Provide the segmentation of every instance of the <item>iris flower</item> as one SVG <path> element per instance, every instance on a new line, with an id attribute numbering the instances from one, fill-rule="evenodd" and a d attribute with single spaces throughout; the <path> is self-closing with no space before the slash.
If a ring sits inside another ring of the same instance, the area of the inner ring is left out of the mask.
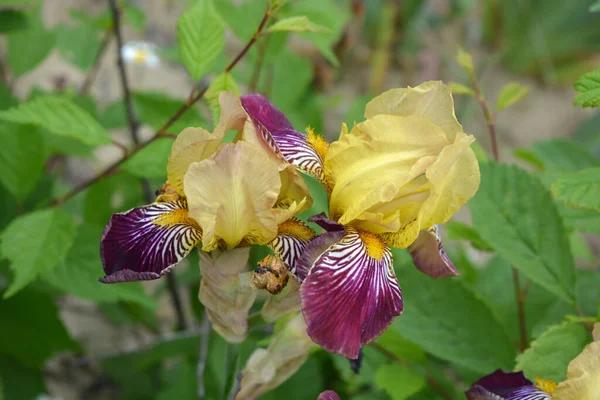
<path id="1" fill-rule="evenodd" d="M 204 252 L 201 268 L 204 277 L 200 297 L 207 309 L 215 311 L 210 315 L 213 322 L 236 307 L 247 312 L 254 298 L 242 286 L 239 275 L 246 268 L 248 248 L 250 244 L 267 244 L 277 238 L 279 233 L 304 229 L 305 225 L 292 216 L 309 207 L 312 201 L 303 180 L 294 167 L 257 140 L 258 136 L 268 137 L 269 133 L 261 123 L 261 113 L 264 108 L 280 114 L 264 97 L 258 95 L 244 96 L 239 99 L 230 93 L 220 95 L 221 115 L 213 134 L 201 128 L 186 128 L 177 137 L 173 144 L 167 167 L 167 180 L 154 203 L 113 215 L 103 233 L 100 246 L 101 257 L 106 276 L 99 281 L 106 283 L 157 279 L 167 273 L 197 246 Z M 220 325 L 223 331 L 229 331 L 229 340 L 243 341 L 244 333 L 226 326 L 231 320 L 225 319 Z M 221 144 L 222 140 L 228 129 L 240 132 L 234 143 Z M 245 249 L 241 257 L 233 255 L 236 248 Z M 242 307 L 239 296 L 245 293 Z"/>
<path id="2" fill-rule="evenodd" d="M 428 82 L 413 88 L 389 90 L 366 105 L 365 121 L 355 125 L 350 131 L 343 124 L 340 138 L 330 145 L 310 131 L 307 136 L 289 132 L 282 126 L 270 128 L 282 134 L 271 136 L 279 148 L 292 149 L 283 157 L 324 183 L 329 193 L 329 217 L 321 215 L 310 218 L 327 232 L 308 241 L 299 242 L 296 252 L 291 255 L 274 251 L 283 258 L 293 275 L 301 282 L 301 302 L 309 336 L 326 350 L 353 359 L 357 359 L 361 347 L 377 338 L 403 310 L 402 293 L 393 269 L 391 247 L 408 248 L 418 269 L 436 278 L 459 274 L 443 250 L 437 226 L 445 222 L 476 193 L 480 180 L 478 161 L 470 147 L 475 138 L 464 133 L 454 114 L 453 100 L 449 89 L 440 82 Z M 297 151 L 298 143 L 312 147 L 314 151 Z"/>
<path id="3" fill-rule="evenodd" d="M 495 372 L 481 379 L 474 384 L 466 394 L 468 400 L 548 400 L 552 398 L 552 393 L 557 385 L 553 382 L 545 381 L 538 378 L 535 385 L 524 376 L 522 372 L 506 373 L 501 370 L 496 370 Z"/>

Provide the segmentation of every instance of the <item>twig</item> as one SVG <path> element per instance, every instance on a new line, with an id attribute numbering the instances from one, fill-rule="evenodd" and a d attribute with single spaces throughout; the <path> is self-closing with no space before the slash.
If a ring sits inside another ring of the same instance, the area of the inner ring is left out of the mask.
<path id="1" fill-rule="evenodd" d="M 5 66 L 1 59 L 0 60 L 0 82 L 2 82 L 10 91 L 11 87 L 11 86 Z"/>
<path id="2" fill-rule="evenodd" d="M 206 311 L 205 310 L 200 327 L 201 333 L 200 339 L 199 356 L 196 370 L 197 386 L 197 395 L 199 399 L 204 399 L 205 394 L 204 375 L 204 371 L 206 366 L 208 354 L 209 335 L 211 327 L 211 324 Z"/>
<path id="3" fill-rule="evenodd" d="M 107 167 L 97 175 L 90 179 L 78 185 L 61 197 L 49 203 L 49 206 L 58 206 L 70 199 L 94 184 L 115 172 L 120 165 L 136 154 L 158 138 L 168 135 L 167 130 L 193 105 L 204 96 L 209 86 L 205 86 L 201 91 L 194 95 L 189 97 L 185 104 L 162 126 L 150 140 L 135 147 L 126 155 Z M 268 7 L 255 34 L 249 42 L 227 67 L 224 72 L 230 72 L 237 64 L 261 35 L 270 14 L 270 10 Z"/>
<path id="4" fill-rule="evenodd" d="M 92 85 L 95 81 L 96 77 L 101 65 L 101 62 L 112 37 L 113 31 L 112 27 L 109 27 L 105 32 L 101 42 L 100 48 L 99 48 L 94 61 L 93 65 L 90 69 L 83 82 L 79 92 L 80 95 L 84 95 L 88 93 Z"/>
<path id="5" fill-rule="evenodd" d="M 134 109 L 124 61 L 123 60 L 121 51 L 123 44 L 120 21 L 120 12 L 116 0 L 108 0 L 112 14 L 113 28 L 117 44 L 117 62 L 127 115 L 128 123 L 131 137 L 136 147 L 140 145 L 139 131 L 138 133 L 139 126 Z M 187 322 L 183 308 L 180 294 L 176 283 L 174 274 L 172 273 L 167 275 L 167 284 L 172 304 L 177 317 L 177 330 L 181 331 L 187 329 Z M 153 199 L 151 185 L 148 179 L 141 179 L 140 181 L 143 189 L 144 197 L 146 203 L 151 203 Z M 127 157 L 127 152 L 124 156 Z"/>
<path id="6" fill-rule="evenodd" d="M 373 342 L 369 345 L 398 364 L 403 366 L 420 374 L 420 372 L 416 370 L 405 360 L 395 355 L 395 354 L 376 342 Z M 429 386 L 435 390 L 443 399 L 448 400 L 453 400 L 452 396 L 448 393 L 446 391 L 438 381 L 433 377 L 428 374 L 425 378 Z"/>
<path id="7" fill-rule="evenodd" d="M 494 115 L 490 110 L 486 103 L 478 80 L 474 72 L 470 72 L 469 76 L 474 88 L 476 99 L 485 117 L 490 136 L 494 160 L 498 163 L 500 162 L 500 157 L 498 149 L 497 138 L 495 128 L 495 119 Z M 519 325 L 520 343 L 519 349 L 522 353 L 527 347 L 527 335 L 525 311 L 525 301 L 527 290 L 522 290 L 520 283 L 519 275 L 517 270 L 513 265 L 512 269 L 513 283 L 515 290 L 517 305 Z"/>

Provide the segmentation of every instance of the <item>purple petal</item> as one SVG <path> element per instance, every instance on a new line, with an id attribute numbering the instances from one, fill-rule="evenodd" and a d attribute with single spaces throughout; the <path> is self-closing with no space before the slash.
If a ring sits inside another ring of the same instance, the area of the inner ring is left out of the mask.
<path id="1" fill-rule="evenodd" d="M 437 226 L 435 225 L 428 229 L 421 231 L 417 239 L 408 249 L 413 259 L 415 266 L 422 272 L 434 278 L 439 278 L 451 276 L 457 276 L 461 274 L 455 267 L 447 255 L 443 247 Z"/>
<path id="2" fill-rule="evenodd" d="M 100 245 L 100 253 L 106 277 L 99 279 L 103 283 L 114 283 L 128 281 L 149 280 L 158 279 L 162 275 L 169 272 L 176 264 L 188 254 L 201 239 L 201 230 L 197 223 L 188 216 L 186 203 L 182 200 L 166 203 L 156 203 L 113 215 L 103 233 Z"/>
<path id="3" fill-rule="evenodd" d="M 301 283 L 305 280 L 310 270 L 318 258 L 331 246 L 342 239 L 346 233 L 344 229 L 340 231 L 332 232 L 327 232 L 316 237 L 307 244 L 299 259 L 297 260 L 295 270 L 295 278 Z"/>
<path id="4" fill-rule="evenodd" d="M 321 156 L 307 140 L 306 136 L 295 130 L 284 114 L 273 105 L 263 96 L 259 94 L 249 94 L 241 97 L 240 100 L 243 107 L 246 111 L 253 122 L 259 135 L 268 146 L 276 153 L 289 163 L 294 165 L 302 171 L 313 176 L 319 180 L 323 180 L 323 161 Z"/>
<path id="5" fill-rule="evenodd" d="M 511 393 L 521 388 L 533 386 L 532 382 L 525 377 L 522 372 L 506 373 L 499 369 L 484 377 L 475 383 L 466 394 L 468 400 L 506 400 Z"/>
<path id="6" fill-rule="evenodd" d="M 315 223 L 321 227 L 325 230 L 329 232 L 337 231 L 341 231 L 346 230 L 344 226 L 328 218 L 324 212 L 316 215 L 309 218 L 307 221 Z"/>
<path id="7" fill-rule="evenodd" d="M 308 326 L 307 331 L 312 340 L 328 351 L 353 359 L 358 358 L 361 346 L 369 343 L 382 334 L 396 316 L 400 315 L 403 309 L 402 294 L 392 268 L 392 253 L 379 236 L 349 228 L 346 235 L 339 241 L 330 246 L 315 262 L 307 277 L 301 286 L 302 310 Z"/>
<path id="8" fill-rule="evenodd" d="M 317 400 L 341 400 L 339 396 L 338 396 L 336 392 L 329 390 L 322 392 L 319 396 Z"/>
<path id="9" fill-rule="evenodd" d="M 287 268 L 294 277 L 298 280 L 297 271 L 297 261 L 307 245 L 316 234 L 310 227 L 300 220 L 296 218 L 292 218 L 279 225 L 278 236 L 269 243 L 274 252 L 284 263 Z"/>
<path id="10" fill-rule="evenodd" d="M 550 400 L 552 396 L 548 393 L 539 389 L 534 386 L 527 386 L 516 390 L 516 391 L 512 392 L 506 396 L 506 400 Z"/>

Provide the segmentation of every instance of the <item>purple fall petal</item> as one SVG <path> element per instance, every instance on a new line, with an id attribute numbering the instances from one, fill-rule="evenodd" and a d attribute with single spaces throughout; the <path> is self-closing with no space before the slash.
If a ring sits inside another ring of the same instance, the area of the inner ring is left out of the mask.
<path id="1" fill-rule="evenodd" d="M 343 225 L 336 222 L 328 218 L 324 212 L 313 216 L 308 219 L 309 222 L 312 222 L 318 225 L 325 230 L 329 232 L 339 231 L 343 231 L 346 229 Z"/>
<path id="2" fill-rule="evenodd" d="M 121 282 L 158 279 L 162 275 L 166 273 L 190 252 L 201 238 L 201 229 L 193 220 L 188 217 L 186 204 L 182 200 L 166 203 L 156 203 L 146 206 L 132 209 L 123 213 L 114 214 L 103 232 L 100 245 L 100 254 L 106 276 L 99 280 L 103 283 L 114 283 Z"/>
<path id="3" fill-rule="evenodd" d="M 337 393 L 331 390 L 328 390 L 321 393 L 320 394 L 317 400 L 341 400 Z"/>
<path id="4" fill-rule="evenodd" d="M 349 227 L 345 236 L 320 255 L 301 286 L 302 310 L 308 326 L 307 331 L 312 340 L 328 351 L 353 359 L 358 358 L 361 346 L 369 343 L 382 334 L 396 316 L 400 315 L 403 309 L 402 294 L 392 268 L 392 255 L 390 249 L 380 241 L 380 253 L 371 256 L 368 252 L 373 243 L 365 243 L 357 231 Z"/>
<path id="5" fill-rule="evenodd" d="M 277 237 L 270 242 L 269 245 L 277 256 L 282 260 L 287 268 L 294 277 L 299 281 L 297 270 L 298 260 L 305 249 L 307 245 L 316 234 L 309 226 L 302 221 L 296 218 L 292 218 L 280 224 Z"/>
<path id="6" fill-rule="evenodd" d="M 413 259 L 415 266 L 422 272 L 434 278 L 441 278 L 451 276 L 457 276 L 461 274 L 455 267 L 447 255 L 443 247 L 437 226 L 434 226 L 426 230 L 421 231 L 417 239 L 408 249 Z"/>
<path id="7" fill-rule="evenodd" d="M 472 385 L 472 386 L 466 394 L 468 400 L 547 400 L 551 398 L 549 394 L 536 388 L 523 374 L 522 372 L 506 373 L 499 369 L 484 377 Z"/>
<path id="8" fill-rule="evenodd" d="M 306 278 L 310 270 L 317 259 L 331 246 L 343 238 L 345 234 L 345 230 L 340 230 L 342 231 L 327 232 L 318 236 L 313 239 L 305 246 L 304 250 L 295 265 L 294 275 L 301 284 Z"/>
<path id="9" fill-rule="evenodd" d="M 302 171 L 319 179 L 323 178 L 323 160 L 319 154 L 308 142 L 306 136 L 295 130 L 283 113 L 267 100 L 267 98 L 259 94 L 249 94 L 241 97 L 240 100 L 242 105 L 255 125 L 257 131 L 263 140 L 274 152 L 278 154 L 287 162 L 296 166 Z"/>

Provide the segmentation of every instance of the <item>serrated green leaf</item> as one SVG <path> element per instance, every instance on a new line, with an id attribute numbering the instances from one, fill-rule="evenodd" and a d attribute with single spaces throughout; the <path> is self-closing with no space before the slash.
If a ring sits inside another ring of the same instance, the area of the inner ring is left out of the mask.
<path id="1" fill-rule="evenodd" d="M 247 42 L 255 32 L 267 7 L 263 1 L 247 0 L 240 1 L 224 0 L 220 0 L 215 3 L 215 7 L 228 26 L 238 38 L 243 42 Z"/>
<path id="2" fill-rule="evenodd" d="M 75 234 L 75 222 L 71 216 L 61 209 L 50 209 L 23 215 L 15 219 L 11 223 L 0 235 L 0 255 L 11 262 L 10 266 L 14 274 L 14 280 L 9 288 L 5 293 L 3 297 L 10 297 L 26 286 L 42 272 L 51 270 L 63 261 L 73 242 Z"/>
<path id="3" fill-rule="evenodd" d="M 533 343 L 529 349 L 517 357 L 517 364 L 514 370 L 520 370 L 524 371 L 525 375 L 531 379 L 535 379 L 535 377 L 541 377 L 559 382 L 563 381 L 566 377 L 566 373 L 569 362 L 579 354 L 590 340 L 589 334 L 582 325 L 567 322 L 556 326 L 551 327 L 546 331 Z"/>
<path id="4" fill-rule="evenodd" d="M 467 86 L 456 82 L 449 82 L 448 85 L 453 95 L 465 95 L 474 96 L 475 94 L 474 90 Z"/>
<path id="5" fill-rule="evenodd" d="M 204 96 L 208 104 L 212 114 L 213 122 L 213 126 L 216 126 L 219 119 L 220 113 L 219 96 L 222 91 L 233 91 L 238 97 L 240 93 L 238 87 L 230 73 L 223 73 L 214 78 Z"/>
<path id="6" fill-rule="evenodd" d="M 78 349 L 77 343 L 72 340 L 62 323 L 57 308 L 49 295 L 43 294 L 30 289 L 26 289 L 14 297 L 0 301 L 0 318 L 2 322 L 2 328 L 0 332 L 0 353 L 13 357 L 28 367 L 40 368 L 46 360 L 57 352 Z M 43 340 L 40 340 L 40 334 L 43 334 Z"/>
<path id="7" fill-rule="evenodd" d="M 33 69 L 44 60 L 53 48 L 55 41 L 53 32 L 45 30 L 40 13 L 40 7 L 36 7 L 27 14 L 27 29 L 16 31 L 8 35 L 8 48 L 7 55 L 8 63 L 14 76 L 18 77 Z"/>
<path id="8" fill-rule="evenodd" d="M 329 32 L 329 29 L 319 25 L 313 23 L 305 16 L 297 16 L 293 17 L 284 18 L 276 22 L 270 27 L 268 28 L 268 32 L 282 32 L 286 31 L 295 32 Z"/>
<path id="9" fill-rule="evenodd" d="M 517 103 L 523 99 L 530 93 L 531 87 L 516 82 L 512 82 L 503 87 L 497 98 L 496 103 L 496 111 L 498 112 L 511 106 Z"/>
<path id="10" fill-rule="evenodd" d="M 123 164 L 123 169 L 133 175 L 140 178 L 155 178 L 166 179 L 166 168 L 173 140 L 170 138 L 160 138 L 155 140 Z"/>
<path id="11" fill-rule="evenodd" d="M 575 82 L 574 87 L 579 93 L 574 100 L 574 105 L 580 105 L 584 107 L 596 107 L 600 106 L 600 68 L 583 75 Z"/>
<path id="12" fill-rule="evenodd" d="M 531 166 L 538 169 L 543 169 L 544 165 L 543 161 L 530 149 L 526 148 L 517 148 L 513 150 L 513 155 L 518 159 L 525 162 Z"/>
<path id="13" fill-rule="evenodd" d="M 539 182 L 525 171 L 518 168 L 488 163 L 481 166 L 481 185 L 477 194 L 469 203 L 475 229 L 499 254 L 536 283 L 567 301 L 573 303 L 575 296 L 575 283 L 574 266 L 566 233 L 561 218 L 550 194 Z"/>
<path id="14" fill-rule="evenodd" d="M 120 301 L 127 301 L 134 302 L 151 309 L 157 308 L 157 303 L 146 294 L 141 284 L 132 282 L 119 285 L 108 285 L 98 282 L 98 278 L 104 276 L 102 265 L 98 256 L 98 249 L 102 231 L 101 227 L 94 227 L 87 225 L 82 225 L 78 230 L 73 244 L 64 261 L 50 271 L 41 272 L 41 278 L 58 289 L 75 296 L 96 302 L 105 302 L 114 303 Z"/>
<path id="15" fill-rule="evenodd" d="M 0 181 L 7 190 L 21 203 L 35 187 L 43 174 L 46 157 L 45 156 L 44 138 L 38 129 L 4 122 L 0 122 L 0 163 Z"/>
<path id="16" fill-rule="evenodd" d="M 86 191 L 84 200 L 82 213 L 84 219 L 87 224 L 104 226 L 109 220 L 112 214 L 133 208 L 143 203 L 143 197 L 142 186 L 138 178 L 130 174 L 124 173 L 120 173 L 101 180 L 92 186 Z"/>
<path id="17" fill-rule="evenodd" d="M 468 225 L 458 221 L 453 220 L 448 222 L 444 225 L 448 238 L 455 240 L 465 240 L 469 241 L 474 248 L 484 251 L 493 251 L 493 247 L 483 239 L 479 233 L 472 227 Z"/>
<path id="18" fill-rule="evenodd" d="M 422 348 L 404 337 L 394 324 L 383 333 L 376 341 L 376 343 L 403 360 L 420 364 L 425 364 L 426 360 L 425 353 Z"/>
<path id="19" fill-rule="evenodd" d="M 14 123 L 35 125 L 40 126 L 55 134 L 74 138 L 90 146 L 95 146 L 110 143 L 111 139 L 106 130 L 91 116 L 81 108 L 69 100 L 61 97 L 48 96 L 44 96 L 4 111 L 0 111 L 0 119 Z"/>
<path id="20" fill-rule="evenodd" d="M 558 199 L 563 201 L 567 207 L 574 208 L 585 208 L 600 211 L 600 168 L 590 168 L 577 172 L 564 174 L 551 186 L 553 195 Z"/>
<path id="21" fill-rule="evenodd" d="M 212 0 L 196 1 L 192 7 L 181 15 L 177 23 L 177 33 L 182 61 L 193 80 L 197 81 L 210 71 L 224 47 L 224 24 L 219 14 L 215 11 Z"/>
<path id="22" fill-rule="evenodd" d="M 98 32 L 92 25 L 82 24 L 76 27 L 66 26 L 60 26 L 56 28 L 56 45 L 59 50 L 61 55 L 70 63 L 84 70 L 91 68 L 94 63 L 101 44 Z"/>
<path id="23" fill-rule="evenodd" d="M 545 170 L 554 173 L 559 173 L 572 172 L 591 167 L 600 166 L 600 159 L 595 155 L 584 145 L 580 143 L 565 139 L 552 139 L 542 142 L 537 142 L 533 144 L 531 149 L 534 154 L 543 164 Z"/>
<path id="24" fill-rule="evenodd" d="M 388 364 L 380 367 L 375 377 L 375 384 L 380 388 L 387 392 L 393 400 L 404 400 L 417 393 L 425 387 L 426 381 L 424 376 L 410 369 L 406 366 L 397 364 Z"/>
<path id="25" fill-rule="evenodd" d="M 455 59 L 459 65 L 465 69 L 468 74 L 472 74 L 474 71 L 474 65 L 473 60 L 471 54 L 467 52 L 463 49 L 459 48 L 456 57 L 455 55 Z"/>
<path id="26" fill-rule="evenodd" d="M 410 261 L 402 262 L 408 257 L 403 250 L 393 249 L 394 261 L 405 301 L 405 311 L 401 318 L 397 318 L 390 329 L 397 329 L 407 339 L 417 344 L 427 352 L 441 359 L 446 360 L 471 371 L 484 374 L 497 368 L 512 369 L 516 351 L 503 327 L 494 317 L 487 305 L 459 281 L 450 279 L 434 280 L 418 271 Z"/>

